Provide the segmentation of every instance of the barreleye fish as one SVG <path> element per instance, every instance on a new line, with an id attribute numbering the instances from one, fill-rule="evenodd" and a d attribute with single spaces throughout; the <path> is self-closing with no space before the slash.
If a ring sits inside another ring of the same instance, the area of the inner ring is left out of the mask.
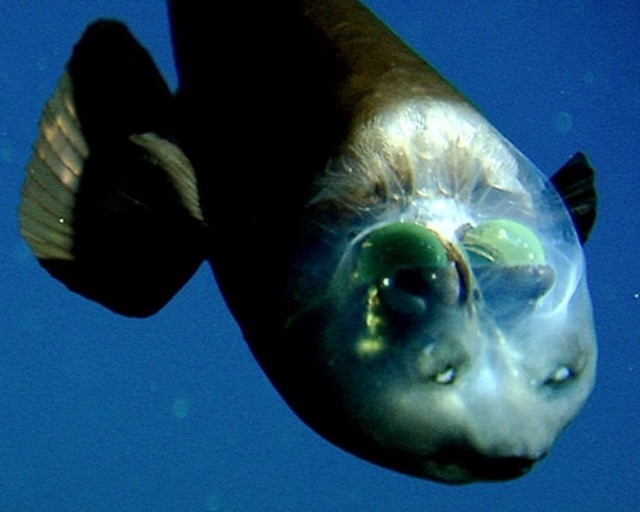
<path id="1" fill-rule="evenodd" d="M 406 474 L 449 483 L 504 480 L 521 476 L 548 453 L 555 440 L 584 404 L 595 382 L 596 342 L 582 246 L 594 223 L 596 207 L 593 172 L 584 155 L 578 152 L 549 180 L 461 94 L 357 0 L 303 0 L 216 3 L 168 1 L 179 87 L 172 93 L 148 54 L 119 21 L 103 20 L 91 24 L 77 44 L 54 93 L 45 106 L 23 188 L 20 215 L 21 232 L 42 266 L 70 289 L 125 316 L 145 317 L 161 309 L 205 260 L 210 263 L 222 293 L 256 359 L 284 399 L 302 420 L 332 443 L 364 459 Z M 212 28 L 213 16 L 221 26 L 233 24 L 233 31 Z"/>

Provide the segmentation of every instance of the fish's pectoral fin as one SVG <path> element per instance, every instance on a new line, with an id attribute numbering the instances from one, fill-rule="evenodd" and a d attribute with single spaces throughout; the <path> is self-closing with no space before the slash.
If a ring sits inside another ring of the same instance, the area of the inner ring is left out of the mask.
<path id="1" fill-rule="evenodd" d="M 595 222 L 597 210 L 597 197 L 594 179 L 594 171 L 583 152 L 577 152 L 551 177 L 551 181 L 563 199 L 569 210 L 581 243 L 584 244 L 587 240 Z"/>
<path id="2" fill-rule="evenodd" d="M 202 244 L 204 225 L 199 205 L 195 173 L 188 159 L 171 139 L 173 97 L 146 51 L 139 45 L 124 26 L 116 22 L 102 21 L 90 26 L 77 45 L 54 94 L 44 108 L 32 158 L 27 167 L 20 208 L 21 233 L 44 268 L 71 289 L 126 316 L 148 316 L 161 308 L 188 280 L 205 258 Z"/>

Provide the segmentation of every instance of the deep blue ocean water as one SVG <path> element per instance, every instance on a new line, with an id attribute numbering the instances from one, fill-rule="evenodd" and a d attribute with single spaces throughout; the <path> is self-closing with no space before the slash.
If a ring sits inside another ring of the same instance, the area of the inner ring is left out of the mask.
<path id="1" fill-rule="evenodd" d="M 2 0 L 0 14 L 0 334 L 0 512 L 351 511 L 568 511 L 640 510 L 640 146 L 640 4 L 635 0 L 513 0 L 508 2 L 467 0 L 371 0 L 367 3 L 410 44 L 468 96 L 507 137 L 549 175 L 579 148 L 586 151 L 598 172 L 600 215 L 586 250 L 600 348 L 598 385 L 583 412 L 561 437 L 550 456 L 525 477 L 509 483 L 449 487 L 396 474 L 361 461 L 330 445 L 302 424 L 284 404 L 250 356 L 206 266 L 162 312 L 148 320 L 126 320 L 69 292 L 39 267 L 18 235 L 16 210 L 23 173 L 43 103 L 52 92 L 72 46 L 88 22 L 101 16 L 122 18 L 149 49 L 171 83 L 175 85 L 166 15 L 162 1 L 66 2 L 59 0 Z M 242 38 L 242 19 L 218 21 L 211 30 L 232 29 Z"/>

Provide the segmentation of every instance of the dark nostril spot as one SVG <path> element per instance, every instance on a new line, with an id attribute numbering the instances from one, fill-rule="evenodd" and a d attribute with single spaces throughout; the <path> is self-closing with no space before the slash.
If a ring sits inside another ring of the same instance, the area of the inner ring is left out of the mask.
<path id="1" fill-rule="evenodd" d="M 554 372 L 550 375 L 543 381 L 543 385 L 549 387 L 554 388 L 558 388 L 567 384 L 573 380 L 576 376 L 576 371 L 568 365 L 563 365 L 556 368 Z"/>

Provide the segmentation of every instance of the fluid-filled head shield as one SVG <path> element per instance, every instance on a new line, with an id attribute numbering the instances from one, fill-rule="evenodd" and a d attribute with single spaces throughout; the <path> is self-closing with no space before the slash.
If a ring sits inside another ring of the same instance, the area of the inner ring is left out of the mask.
<path id="1" fill-rule="evenodd" d="M 294 300 L 278 364 L 287 376 L 280 390 L 302 417 L 329 439 L 361 456 L 407 473 L 455 483 L 512 478 L 525 472 L 548 452 L 557 436 L 580 409 L 593 386 L 596 348 L 582 249 L 563 200 L 542 174 L 516 149 L 470 108 L 446 105 L 410 105 L 376 119 L 328 168 L 303 229 L 304 246 L 296 261 L 299 279 L 292 282 Z"/>

